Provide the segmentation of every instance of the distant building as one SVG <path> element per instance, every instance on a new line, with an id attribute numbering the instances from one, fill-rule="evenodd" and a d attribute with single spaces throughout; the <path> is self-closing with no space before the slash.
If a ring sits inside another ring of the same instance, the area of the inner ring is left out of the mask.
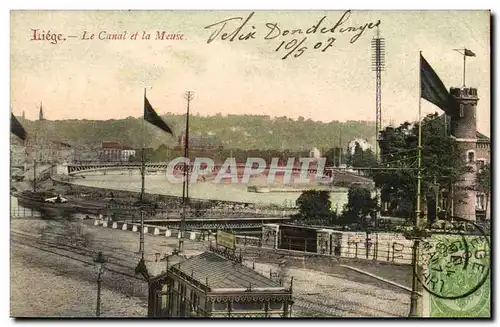
<path id="1" fill-rule="evenodd" d="M 314 147 L 314 148 L 311 149 L 309 153 L 309 157 L 315 159 L 315 160 L 319 160 L 321 158 L 321 154 L 320 150 Z"/>
<path id="2" fill-rule="evenodd" d="M 135 157 L 136 155 L 136 150 L 131 147 L 125 146 L 123 146 L 121 152 L 121 160 L 124 161 L 129 161 L 131 156 Z"/>
<path id="3" fill-rule="evenodd" d="M 103 141 L 101 145 L 100 155 L 99 156 L 101 161 L 122 162 L 128 162 L 131 156 L 136 156 L 136 150 L 131 147 L 123 145 L 116 141 Z"/>
<path id="4" fill-rule="evenodd" d="M 27 162 L 28 158 L 27 159 L 26 147 L 20 139 L 14 136 L 11 136 L 10 151 L 11 149 L 11 163 L 16 166 L 23 165 Z"/>
<path id="5" fill-rule="evenodd" d="M 196 150 L 212 150 L 223 149 L 223 145 L 221 141 L 214 135 L 208 135 L 204 136 L 189 136 L 189 149 Z M 183 134 L 178 138 L 179 144 L 178 148 L 183 149 L 185 146 L 185 135 Z"/>
<path id="6" fill-rule="evenodd" d="M 61 141 L 55 140 L 49 140 L 42 143 L 39 143 L 35 141 L 29 141 L 29 139 L 26 143 L 26 158 L 28 162 L 35 160 L 39 163 L 50 164 L 54 164 L 66 162 L 72 162 L 74 159 L 74 149 L 69 143 Z"/>
<path id="7" fill-rule="evenodd" d="M 74 143 L 76 144 L 71 144 L 74 149 L 74 160 L 76 163 L 95 162 L 99 161 L 100 148 L 95 148 L 90 146 Z"/>
<path id="8" fill-rule="evenodd" d="M 103 141 L 101 145 L 100 158 L 103 161 L 121 161 L 121 153 L 122 147 L 120 143 L 115 141 Z"/>
<path id="9" fill-rule="evenodd" d="M 364 139 L 358 138 L 349 142 L 348 147 L 348 152 L 352 155 L 354 155 L 355 147 L 356 149 L 356 144 L 360 144 L 359 145 L 363 151 L 365 151 L 372 148 L 372 146 Z"/>

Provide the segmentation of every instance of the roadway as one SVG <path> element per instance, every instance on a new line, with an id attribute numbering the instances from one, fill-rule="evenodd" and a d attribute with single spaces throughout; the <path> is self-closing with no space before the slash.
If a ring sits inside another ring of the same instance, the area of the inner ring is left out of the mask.
<path id="1" fill-rule="evenodd" d="M 93 317 L 95 313 L 96 278 L 93 261 L 98 251 L 102 251 L 106 261 L 102 292 L 102 317 L 145 317 L 147 304 L 147 284 L 135 276 L 134 269 L 141 255 L 137 253 L 139 237 L 136 233 L 91 226 L 83 226 L 78 222 L 13 219 L 11 223 L 11 315 L 18 317 Z M 282 273 L 287 284 L 293 276 L 294 303 L 292 314 L 296 317 L 403 317 L 408 313 L 409 294 L 335 264 L 329 264 L 322 273 L 305 266 L 299 261 L 286 260 Z M 145 235 L 145 260 L 155 261 L 155 253 L 170 253 L 177 245 L 177 239 Z M 269 269 L 278 270 L 278 263 L 262 257 L 244 255 L 245 264 L 252 267 L 252 261 L 256 260 L 255 269 L 269 277 Z M 206 243 L 196 243 L 186 239 L 184 244 L 187 256 L 199 254 L 207 249 Z"/>

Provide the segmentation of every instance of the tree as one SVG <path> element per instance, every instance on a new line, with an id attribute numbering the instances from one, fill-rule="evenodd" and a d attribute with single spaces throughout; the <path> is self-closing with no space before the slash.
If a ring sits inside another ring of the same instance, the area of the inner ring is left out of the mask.
<path id="1" fill-rule="evenodd" d="M 485 194 L 485 209 L 487 212 L 487 210 L 489 203 L 489 199 L 491 192 L 491 169 L 490 164 L 486 164 L 476 175 L 476 187 L 477 191 L 478 191 Z"/>
<path id="2" fill-rule="evenodd" d="M 354 186 L 348 189 L 348 202 L 345 207 L 343 215 L 346 220 L 352 222 L 363 222 L 365 217 L 372 214 L 377 208 L 377 203 L 376 199 L 371 197 L 371 192 L 366 188 L 361 187 L 357 186 Z"/>
<path id="3" fill-rule="evenodd" d="M 346 156 L 343 152 L 342 154 L 343 149 L 339 147 L 335 147 L 329 149 L 325 152 L 323 156 L 326 157 L 326 165 L 329 166 L 340 166 L 342 163 L 342 158 L 345 158 Z"/>
<path id="4" fill-rule="evenodd" d="M 377 187 L 381 188 L 381 200 L 392 204 L 389 210 L 397 211 L 406 205 L 399 213 L 404 216 L 412 216 L 416 205 L 418 145 L 418 123 L 411 124 L 406 122 L 395 128 L 387 127 L 382 133 L 382 139 L 380 143 L 380 155 L 379 168 L 393 168 L 389 170 L 379 169 L 372 173 Z M 428 196 L 433 196 L 434 180 L 443 188 L 450 190 L 451 186 L 457 183 L 465 173 L 471 169 L 462 159 L 462 155 L 456 140 L 446 134 L 444 119 L 436 113 L 425 117 L 422 122 L 422 185 L 421 189 L 422 201 Z"/>
<path id="5" fill-rule="evenodd" d="M 300 212 L 295 217 L 298 221 L 305 222 L 311 224 L 327 224 L 331 222 L 332 218 L 330 195 L 328 191 L 307 190 L 302 193 L 296 201 L 296 204 Z"/>
<path id="6" fill-rule="evenodd" d="M 358 142 L 355 143 L 354 151 L 348 154 L 348 164 L 353 167 L 363 167 L 372 168 L 377 166 L 377 160 L 372 150 L 368 149 L 364 150 Z"/>

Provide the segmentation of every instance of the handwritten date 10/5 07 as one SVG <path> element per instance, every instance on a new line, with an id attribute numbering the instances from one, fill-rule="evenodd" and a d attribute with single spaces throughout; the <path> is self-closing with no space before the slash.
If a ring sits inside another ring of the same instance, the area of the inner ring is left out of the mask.
<path id="1" fill-rule="evenodd" d="M 298 39 L 286 40 L 282 41 L 275 51 L 277 52 L 283 50 L 287 53 L 282 57 L 283 61 L 293 54 L 294 59 L 299 57 L 309 48 L 303 44 L 307 41 L 307 37 L 304 37 L 300 42 Z M 330 37 L 326 42 L 318 42 L 312 47 L 316 50 L 320 50 L 321 52 L 325 52 L 328 48 L 332 47 L 336 39 L 334 37 Z"/>

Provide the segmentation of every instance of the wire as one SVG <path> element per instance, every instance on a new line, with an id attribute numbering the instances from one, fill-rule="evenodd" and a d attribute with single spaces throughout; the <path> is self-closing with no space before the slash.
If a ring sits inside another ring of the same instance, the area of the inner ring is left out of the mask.
<path id="1" fill-rule="evenodd" d="M 380 156 L 380 157 L 384 157 L 398 154 L 403 153 L 419 150 L 417 148 L 413 148 L 411 149 L 410 149 L 398 151 L 393 152 L 381 155 Z"/>

